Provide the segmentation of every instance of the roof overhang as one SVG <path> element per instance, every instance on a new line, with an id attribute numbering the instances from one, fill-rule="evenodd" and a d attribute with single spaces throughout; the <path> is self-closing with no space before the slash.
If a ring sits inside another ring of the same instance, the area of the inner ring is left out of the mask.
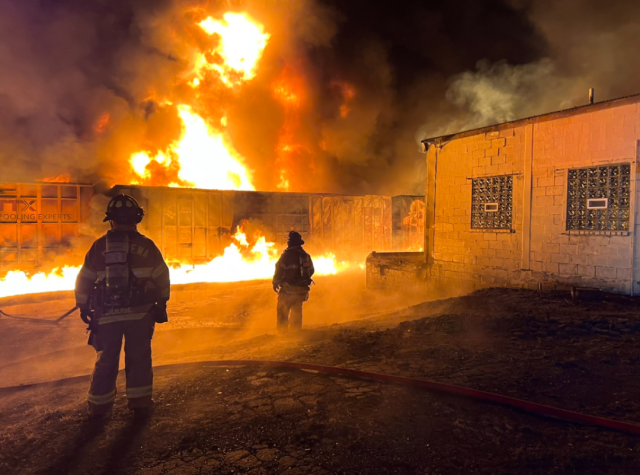
<path id="1" fill-rule="evenodd" d="M 632 104 L 640 103 L 640 94 L 633 95 L 592 104 L 585 105 L 572 108 L 531 117 L 483 127 L 446 135 L 429 138 L 422 140 L 423 149 L 426 153 L 430 145 L 436 145 L 448 142 L 452 140 L 473 136 L 484 133 L 512 128 L 524 125 L 543 122 L 570 117 L 581 114 L 599 111 Z"/>

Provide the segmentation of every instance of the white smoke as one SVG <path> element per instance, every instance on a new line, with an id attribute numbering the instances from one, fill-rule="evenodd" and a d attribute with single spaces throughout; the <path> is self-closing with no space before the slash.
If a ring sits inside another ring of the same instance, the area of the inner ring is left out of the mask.
<path id="1" fill-rule="evenodd" d="M 506 122 L 568 108 L 579 104 L 582 97 L 587 98 L 586 89 L 582 95 L 574 82 L 560 74 L 551 59 L 545 58 L 534 63 L 515 66 L 502 62 L 491 64 L 486 61 L 479 62 L 476 71 L 467 71 L 453 78 L 446 95 L 448 100 L 463 111 L 463 115 L 446 124 L 445 134 Z"/>

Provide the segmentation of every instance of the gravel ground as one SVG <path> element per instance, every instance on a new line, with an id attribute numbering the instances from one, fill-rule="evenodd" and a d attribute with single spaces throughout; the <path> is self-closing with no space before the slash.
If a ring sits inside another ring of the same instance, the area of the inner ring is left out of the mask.
<path id="1" fill-rule="evenodd" d="M 262 370 L 258 368 L 218 368 L 201 362 L 156 368 L 155 413 L 145 424 L 133 422 L 120 395 L 113 416 L 101 423 L 87 422 L 84 410 L 87 378 L 0 392 L 0 473 L 191 474 L 219 473 L 470 474 L 637 474 L 640 466 L 640 437 L 539 417 L 499 406 L 426 390 L 293 370 Z M 395 313 L 308 330 L 299 335 L 280 338 L 270 335 L 247 337 L 206 351 L 209 358 L 258 357 L 334 365 L 448 382 L 605 417 L 640 423 L 639 386 L 636 363 L 640 360 L 640 300 L 612 296 L 600 302 L 573 302 L 567 293 L 491 289 L 463 297 L 420 304 Z"/>

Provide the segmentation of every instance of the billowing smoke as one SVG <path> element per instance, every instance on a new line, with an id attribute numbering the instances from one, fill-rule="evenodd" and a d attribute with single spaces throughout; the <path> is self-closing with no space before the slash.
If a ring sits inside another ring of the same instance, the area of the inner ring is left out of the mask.
<path id="1" fill-rule="evenodd" d="M 638 43 L 640 7 L 621 0 L 609 1 L 604 12 L 595 0 L 476 1 L 427 2 L 411 0 L 390 5 L 386 2 L 323 0 L 286 1 L 84 0 L 39 1 L 1 0 L 3 12 L 0 21 L 0 157 L 4 181 L 30 181 L 67 173 L 76 181 L 111 185 L 132 175 L 128 157 L 142 149 L 154 155 L 179 138 L 182 129 L 177 104 L 186 104 L 225 134 L 251 171 L 256 189 L 275 190 L 287 179 L 292 191 L 396 194 L 423 192 L 423 158 L 416 139 L 518 118 L 585 103 L 587 87 L 595 87 L 598 100 L 636 92 L 634 78 L 638 63 L 631 45 Z M 254 78 L 238 87 L 227 88 L 216 77 L 206 77 L 199 88 L 190 87 L 194 48 L 204 50 L 209 39 L 196 23 L 210 15 L 218 19 L 227 11 L 248 13 L 271 35 Z M 159 170 L 168 185 L 173 170 Z M 279 97 L 279 84 L 287 85 Z"/>
<path id="2" fill-rule="evenodd" d="M 457 109 L 449 120 L 438 127 L 431 122 L 422 128 L 419 137 L 447 134 L 586 104 L 588 99 L 588 88 L 595 88 L 597 102 L 639 93 L 636 76 L 640 63 L 631 46 L 640 41 L 640 5 L 622 0 L 614 0 L 602 8 L 602 3 L 594 0 L 570 0 L 564 3 L 547 0 L 514 1 L 513 7 L 525 12 L 546 43 L 537 60 L 519 64 L 505 61 L 491 62 L 483 59 L 472 69 L 452 76 L 446 97 Z"/>

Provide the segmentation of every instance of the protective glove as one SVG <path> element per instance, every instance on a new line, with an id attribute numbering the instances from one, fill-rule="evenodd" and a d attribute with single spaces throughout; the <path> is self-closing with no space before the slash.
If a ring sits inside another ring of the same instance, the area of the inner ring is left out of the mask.
<path id="1" fill-rule="evenodd" d="M 159 323 L 164 323 L 168 322 L 167 305 L 167 301 L 159 301 L 152 307 L 151 312 L 154 322 Z"/>
<path id="2" fill-rule="evenodd" d="M 274 292 L 279 293 L 280 285 L 275 283 L 272 283 Z"/>
<path id="3" fill-rule="evenodd" d="M 82 321 L 86 324 L 90 324 L 91 322 L 92 315 L 90 311 L 88 310 L 80 310 L 80 314 Z"/>

